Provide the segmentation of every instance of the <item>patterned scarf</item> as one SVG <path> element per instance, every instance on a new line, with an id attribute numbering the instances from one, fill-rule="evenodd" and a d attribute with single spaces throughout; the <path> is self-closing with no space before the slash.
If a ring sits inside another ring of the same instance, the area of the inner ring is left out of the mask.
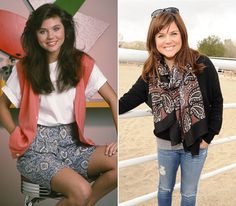
<path id="1" fill-rule="evenodd" d="M 149 84 L 149 93 L 151 96 L 152 106 L 152 110 L 154 117 L 155 130 L 157 134 L 169 130 L 169 136 L 172 146 L 183 142 L 185 146 L 189 147 L 194 144 L 194 142 L 205 134 L 206 134 L 208 130 L 207 127 L 203 102 L 202 94 L 198 83 L 196 75 L 194 74 L 190 65 L 186 65 L 184 72 L 180 71 L 177 66 L 173 66 L 172 70 L 169 70 L 167 65 L 160 65 L 157 69 L 157 74 Z"/>

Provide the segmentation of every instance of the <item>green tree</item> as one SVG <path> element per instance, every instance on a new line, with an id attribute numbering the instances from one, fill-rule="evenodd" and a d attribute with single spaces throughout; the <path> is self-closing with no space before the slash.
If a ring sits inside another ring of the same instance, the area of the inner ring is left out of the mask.
<path id="1" fill-rule="evenodd" d="M 225 53 L 224 57 L 225 55 L 225 57 L 236 58 L 236 46 L 234 42 L 230 39 L 225 39 L 227 40 L 224 40 Z"/>
<path id="2" fill-rule="evenodd" d="M 135 41 L 131 42 L 122 42 L 122 44 L 119 44 L 120 47 L 129 49 L 142 50 L 146 50 L 146 43 L 141 41 Z"/>
<path id="3" fill-rule="evenodd" d="M 212 35 L 198 42 L 198 46 L 197 44 L 198 50 L 199 52 L 208 56 L 223 57 L 225 52 L 225 48 L 223 43 L 221 42 L 220 38 L 214 35 Z"/>

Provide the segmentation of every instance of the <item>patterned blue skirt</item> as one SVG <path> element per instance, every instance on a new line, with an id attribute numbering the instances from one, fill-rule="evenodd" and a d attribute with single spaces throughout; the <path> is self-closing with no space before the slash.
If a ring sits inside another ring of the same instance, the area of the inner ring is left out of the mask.
<path id="1" fill-rule="evenodd" d="M 53 176 L 60 170 L 64 168 L 70 168 L 77 172 L 82 176 L 89 182 L 93 181 L 96 177 L 88 177 L 88 163 L 91 156 L 95 149 L 95 146 L 84 145 L 79 141 L 77 129 L 77 126 L 74 122 L 73 124 L 54 126 L 53 127 L 47 126 L 38 125 L 37 129 L 37 133 L 36 137 L 28 149 L 23 156 L 19 157 L 17 161 L 17 168 L 22 175 L 27 178 L 33 182 L 48 188 L 51 189 L 50 182 Z"/>

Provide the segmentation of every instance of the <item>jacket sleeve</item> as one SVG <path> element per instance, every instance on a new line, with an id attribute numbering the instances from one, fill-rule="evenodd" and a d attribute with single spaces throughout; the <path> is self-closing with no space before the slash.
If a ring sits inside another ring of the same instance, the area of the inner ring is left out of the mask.
<path id="1" fill-rule="evenodd" d="M 141 104 L 145 102 L 147 103 L 148 97 L 148 85 L 140 76 L 139 78 L 129 91 L 122 96 L 119 100 L 119 114 L 122 114 L 133 109 Z"/>
<path id="2" fill-rule="evenodd" d="M 219 134 L 222 125 L 223 107 L 223 98 L 222 96 L 218 74 L 213 64 L 210 60 L 210 59 L 206 57 L 205 59 L 206 61 L 206 65 L 208 68 L 208 75 L 209 79 L 208 83 L 209 91 L 209 107 L 208 122 L 208 126 L 209 134 L 202 138 L 208 143 L 210 143 L 216 134 Z"/>

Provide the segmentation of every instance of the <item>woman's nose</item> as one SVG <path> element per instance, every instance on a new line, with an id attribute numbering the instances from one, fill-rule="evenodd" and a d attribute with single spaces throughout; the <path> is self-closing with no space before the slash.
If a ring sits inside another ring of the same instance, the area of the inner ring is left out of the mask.
<path id="1" fill-rule="evenodd" d="M 48 31 L 47 39 L 48 38 L 49 39 L 53 38 L 53 34 L 54 35 L 52 31 Z"/>
<path id="2" fill-rule="evenodd" d="M 165 42 L 167 43 L 171 42 L 171 36 L 170 35 L 166 35 Z"/>

